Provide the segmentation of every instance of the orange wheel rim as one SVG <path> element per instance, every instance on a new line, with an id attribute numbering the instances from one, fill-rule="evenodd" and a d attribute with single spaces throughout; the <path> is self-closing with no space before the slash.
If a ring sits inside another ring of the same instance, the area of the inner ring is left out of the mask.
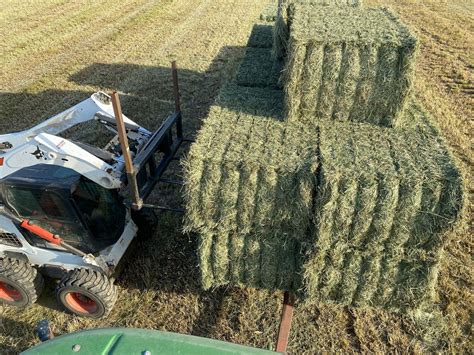
<path id="1" fill-rule="evenodd" d="M 76 312 L 86 314 L 91 314 L 95 313 L 98 309 L 98 305 L 94 300 L 87 296 L 81 293 L 77 292 L 69 292 L 65 297 L 65 301 L 70 308 Z"/>
<path id="2" fill-rule="evenodd" d="M 23 297 L 22 296 L 19 290 L 10 284 L 5 282 L 0 281 L 0 299 L 9 302 L 17 302 L 21 301 Z"/>

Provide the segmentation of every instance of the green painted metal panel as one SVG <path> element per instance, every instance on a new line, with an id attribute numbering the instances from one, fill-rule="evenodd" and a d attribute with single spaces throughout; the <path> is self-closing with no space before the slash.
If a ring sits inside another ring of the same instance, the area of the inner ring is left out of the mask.
<path id="1" fill-rule="evenodd" d="M 49 340 L 22 353 L 26 355 L 37 354 L 98 354 L 131 355 L 135 354 L 152 355 L 158 354 L 162 355 L 175 354 L 197 355 L 246 354 L 269 354 L 274 352 L 266 350 L 253 348 L 226 342 L 193 336 L 151 330 L 124 328 L 109 328 L 82 331 L 65 335 Z"/>

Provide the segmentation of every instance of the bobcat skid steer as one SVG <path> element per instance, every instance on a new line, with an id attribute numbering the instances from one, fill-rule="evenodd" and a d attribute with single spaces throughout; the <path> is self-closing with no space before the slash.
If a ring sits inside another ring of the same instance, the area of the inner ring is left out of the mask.
<path id="1" fill-rule="evenodd" d="M 0 302 L 24 308 L 35 302 L 43 289 L 43 274 L 60 280 L 56 290 L 57 300 L 69 311 L 77 315 L 94 318 L 106 316 L 114 306 L 117 296 L 114 280 L 116 268 L 141 227 L 143 233 L 150 233 L 156 221 L 155 209 L 160 207 L 143 203 L 158 182 L 164 180 L 162 176 L 182 143 L 187 140 L 183 138 L 176 67 L 173 62 L 173 72 L 176 112 L 168 117 L 157 131 L 151 132 L 122 115 L 117 93 L 111 97 L 101 92 L 93 94 L 90 98 L 26 131 L 0 135 Z M 71 127 L 93 120 L 113 133 L 114 137 L 103 149 L 57 136 Z"/>

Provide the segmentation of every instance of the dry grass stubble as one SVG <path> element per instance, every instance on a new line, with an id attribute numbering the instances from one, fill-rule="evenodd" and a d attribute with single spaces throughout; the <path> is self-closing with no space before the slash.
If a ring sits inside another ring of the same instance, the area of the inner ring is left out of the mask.
<path id="1" fill-rule="evenodd" d="M 15 69 L 0 80 L 0 114 L 2 131 L 10 131 L 13 116 L 18 129 L 22 129 L 83 99 L 94 90 L 116 88 L 130 93 L 124 112 L 146 124 L 155 127 L 160 123 L 152 113 L 171 109 L 171 93 L 167 81 L 169 60 L 177 57 L 179 66 L 191 70 L 181 75 L 183 102 L 188 132 L 193 132 L 200 124 L 199 119 L 207 116 L 207 108 L 224 80 L 232 76 L 236 61 L 244 55 L 242 48 L 224 48 L 211 68 L 210 63 L 223 46 L 245 45 L 253 23 L 265 5 L 264 1 L 230 1 L 226 0 L 200 10 L 201 19 L 195 17 L 195 11 L 204 1 L 154 2 L 152 7 L 129 17 L 101 41 L 96 41 L 59 58 L 36 53 L 44 64 L 35 70 Z M 0 353 L 15 353 L 36 343 L 34 328 L 39 319 L 50 318 L 56 335 L 90 327 L 133 326 L 188 333 L 262 347 L 271 347 L 276 333 L 280 307 L 280 293 L 228 288 L 202 291 L 198 282 L 196 241 L 177 232 L 181 224 L 179 218 L 163 215 L 159 227 L 159 234 L 151 240 L 138 245 L 139 250 L 128 263 L 119 281 L 120 293 L 117 307 L 108 319 L 94 322 L 69 316 L 55 309 L 54 297 L 50 286 L 38 305 L 23 311 L 0 306 Z M 437 121 L 466 174 L 473 168 L 468 131 L 473 129 L 469 120 L 473 97 L 455 87 L 469 86 L 472 79 L 468 64 L 473 62 L 472 30 L 467 24 L 472 23 L 472 7 L 465 1 L 440 2 L 388 1 L 367 1 L 394 6 L 404 21 L 414 28 L 422 43 L 416 87 L 421 102 Z M 413 322 L 408 318 L 381 311 L 359 310 L 316 304 L 297 305 L 289 352 L 311 354 L 322 351 L 345 352 L 420 352 L 425 350 Z M 434 350 L 462 353 L 472 352 L 472 312 L 474 308 L 472 271 L 472 231 L 462 226 L 450 235 L 440 273 L 437 291 L 447 329 L 435 345 Z M 67 10 L 62 1 L 25 2 L 11 1 L 2 10 L 2 18 L 19 19 L 18 5 L 35 6 L 21 28 L 34 30 L 29 21 L 41 22 L 46 13 L 43 8 L 53 7 L 56 16 L 64 16 Z M 112 67 L 100 66 L 93 72 L 82 71 L 93 63 L 113 63 Z M 140 63 L 166 69 L 146 71 Z M 81 81 L 70 81 L 70 75 L 82 72 Z M 466 220 L 472 213 L 472 204 L 467 199 Z M 174 45 L 170 33 L 182 35 Z M 159 189 L 162 196 L 174 195 L 164 189 Z M 117 65 L 121 63 L 140 64 L 136 67 Z M 456 84 L 459 75 L 463 77 L 463 84 Z"/>

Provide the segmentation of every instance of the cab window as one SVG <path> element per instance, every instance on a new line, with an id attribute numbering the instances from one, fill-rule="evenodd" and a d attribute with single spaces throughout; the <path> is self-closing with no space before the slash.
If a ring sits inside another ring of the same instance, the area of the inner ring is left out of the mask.
<path id="1" fill-rule="evenodd" d="M 116 241 L 123 231 L 126 211 L 123 203 L 119 197 L 117 191 L 113 190 L 109 190 L 102 187 L 87 179 L 81 179 L 72 194 L 73 199 L 83 218 L 97 241 L 101 240 L 105 243 L 104 245 L 112 243 Z"/>
<path id="2" fill-rule="evenodd" d="M 35 190 L 12 187 L 7 190 L 7 199 L 11 205 L 20 216 L 28 218 L 51 218 L 65 220 L 69 220 L 73 218 L 67 207 L 59 196 L 46 190 Z"/>
<path id="3" fill-rule="evenodd" d="M 86 252 L 90 251 L 88 240 L 88 234 L 67 202 L 59 195 L 52 191 L 36 189 L 30 189 L 12 186 L 7 189 L 6 196 L 9 207 L 15 211 L 20 217 L 30 220 L 33 224 L 37 225 L 51 233 L 60 235 L 66 242 Z M 45 242 L 40 238 L 33 236 L 31 239 L 34 245 L 43 246 Z"/>

